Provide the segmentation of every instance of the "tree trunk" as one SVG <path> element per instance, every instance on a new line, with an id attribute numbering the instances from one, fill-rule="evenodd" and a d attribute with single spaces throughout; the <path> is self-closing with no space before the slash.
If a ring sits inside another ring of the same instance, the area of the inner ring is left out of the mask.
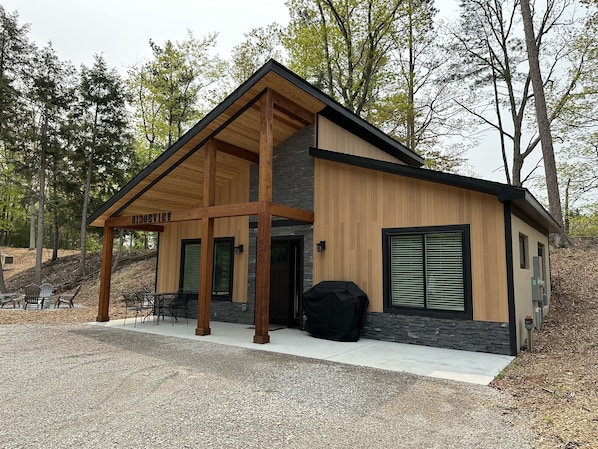
<path id="1" fill-rule="evenodd" d="M 34 273 L 34 282 L 39 285 L 42 283 L 42 270 L 43 248 L 44 226 L 45 193 L 46 159 L 47 131 L 48 121 L 47 112 L 44 116 L 41 132 L 39 179 L 39 194 L 38 201 L 39 205 L 38 212 L 37 235 L 36 248 L 36 263 Z"/>
<path id="2" fill-rule="evenodd" d="M 5 283 L 3 272 L 3 268 L 2 263 L 0 258 L 0 293 L 7 293 L 7 289 Z"/>
<path id="3" fill-rule="evenodd" d="M 566 245 L 567 239 L 564 231 L 563 220 L 554 152 L 551 131 L 547 111 L 544 90 L 539 62 L 539 50 L 536 41 L 530 7 L 529 0 L 521 0 L 520 6 L 522 14 L 530 72 L 534 95 L 534 99 L 539 135 L 541 142 L 544 164 L 549 206 L 549 211 L 561 228 L 561 232 L 554 235 L 554 241 L 557 246 L 561 247 Z"/>
<path id="4" fill-rule="evenodd" d="M 29 246 L 29 250 L 34 250 L 36 246 L 35 243 L 35 226 L 36 222 L 35 217 L 35 203 L 33 197 L 31 198 L 30 209 L 30 227 Z"/>
<path id="5" fill-rule="evenodd" d="M 87 227 L 86 223 L 88 206 L 93 164 L 93 152 L 89 157 L 86 181 L 85 185 L 83 202 L 81 223 L 80 244 L 81 253 L 79 263 L 79 272 L 82 277 L 87 276 L 86 263 L 86 233 Z"/>

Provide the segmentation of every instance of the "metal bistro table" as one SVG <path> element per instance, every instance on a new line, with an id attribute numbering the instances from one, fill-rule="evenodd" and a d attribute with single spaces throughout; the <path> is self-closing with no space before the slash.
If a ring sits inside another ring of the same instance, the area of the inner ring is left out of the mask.
<path id="1" fill-rule="evenodd" d="M 155 317 L 157 314 L 157 320 L 153 320 L 155 325 L 159 325 L 159 319 L 161 314 L 164 321 L 164 308 L 168 306 L 169 302 L 176 298 L 177 292 L 144 292 L 144 300 L 148 301 L 152 306 L 152 312 Z"/>
<path id="2" fill-rule="evenodd" d="M 17 293 L 0 293 L 0 306 L 2 309 L 6 303 L 12 302 L 13 304 L 13 308 L 17 308 L 16 307 L 17 304 L 20 308 L 20 302 L 21 294 Z"/>

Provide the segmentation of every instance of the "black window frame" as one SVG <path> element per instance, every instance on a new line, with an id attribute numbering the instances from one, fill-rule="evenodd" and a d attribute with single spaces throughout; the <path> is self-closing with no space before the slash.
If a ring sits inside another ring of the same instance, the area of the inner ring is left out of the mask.
<path id="1" fill-rule="evenodd" d="M 407 315 L 413 315 L 437 318 L 473 320 L 471 259 L 470 225 L 446 225 L 442 226 L 408 227 L 404 228 L 388 228 L 382 229 L 383 260 L 383 312 L 388 313 Z M 452 234 L 457 233 L 461 234 L 463 257 L 464 311 L 443 310 L 403 306 L 392 304 L 391 281 L 391 240 L 393 236 L 437 234 L 443 233 Z"/>
<path id="2" fill-rule="evenodd" d="M 530 269 L 529 250 L 529 237 L 523 233 L 519 233 L 518 241 L 519 251 L 519 263 L 520 269 Z"/>
<path id="3" fill-rule="evenodd" d="M 213 272 L 212 287 L 212 291 L 211 300 L 232 301 L 232 295 L 234 272 L 234 237 L 220 237 L 218 238 L 214 238 L 214 268 L 216 264 L 216 245 L 220 243 L 228 243 L 230 252 L 229 257 L 230 262 L 229 265 L 229 271 L 230 273 L 228 287 L 228 294 L 217 294 L 214 290 L 216 271 Z M 179 281 L 179 288 L 182 289 L 184 285 L 184 265 L 187 245 L 197 244 L 201 245 L 201 238 L 197 239 L 185 239 L 181 240 L 180 268 Z M 198 294 L 200 292 L 192 292 Z M 201 256 L 201 249 L 200 251 L 200 258 Z"/>

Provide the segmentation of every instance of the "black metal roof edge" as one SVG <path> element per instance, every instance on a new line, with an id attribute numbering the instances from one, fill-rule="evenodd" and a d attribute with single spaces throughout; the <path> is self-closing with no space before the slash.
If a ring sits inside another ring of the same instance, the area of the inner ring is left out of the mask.
<path id="1" fill-rule="evenodd" d="M 311 147 L 309 151 L 310 155 L 317 158 L 404 176 L 419 179 L 494 195 L 502 202 L 511 201 L 529 206 L 529 210 L 523 210 L 528 215 L 535 214 L 529 218 L 542 220 L 549 230 L 559 230 L 560 226 L 527 189 L 491 181 L 421 168 L 402 165 L 324 150 Z"/>

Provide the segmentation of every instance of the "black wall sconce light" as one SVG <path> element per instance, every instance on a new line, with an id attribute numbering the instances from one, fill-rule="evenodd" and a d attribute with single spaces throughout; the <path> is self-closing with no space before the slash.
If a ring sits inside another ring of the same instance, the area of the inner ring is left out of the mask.
<path id="1" fill-rule="evenodd" d="M 316 244 L 317 252 L 324 252 L 326 249 L 326 241 L 324 241 L 322 240 Z"/>
<path id="2" fill-rule="evenodd" d="M 235 254 L 239 254 L 243 253 L 244 249 L 243 243 L 234 247 L 234 252 Z"/>

